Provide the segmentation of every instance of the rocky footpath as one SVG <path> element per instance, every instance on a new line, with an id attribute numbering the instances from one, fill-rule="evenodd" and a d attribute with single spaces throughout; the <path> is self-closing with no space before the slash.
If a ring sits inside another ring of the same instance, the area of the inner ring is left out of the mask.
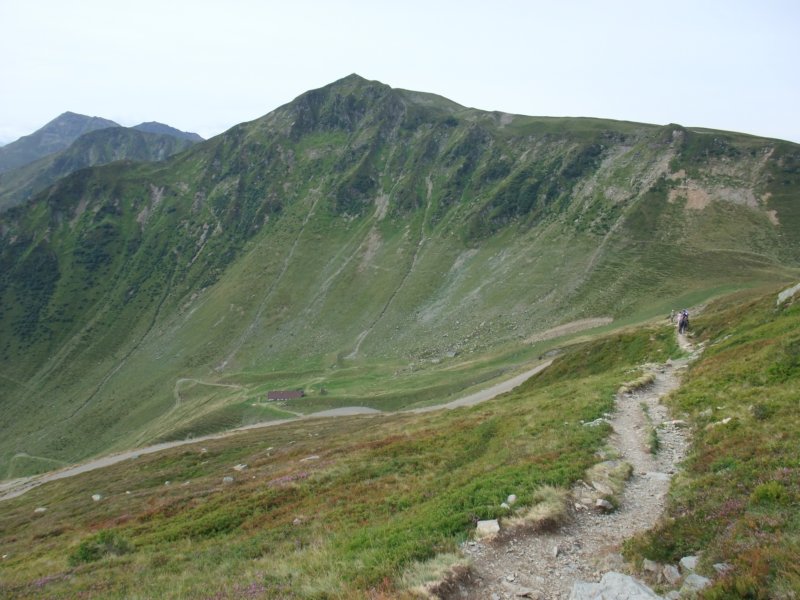
<path id="1" fill-rule="evenodd" d="M 571 490 L 568 523 L 554 532 L 504 532 L 500 523 L 499 533 L 465 543 L 463 550 L 472 566 L 459 582 L 448 586 L 447 598 L 503 600 L 514 598 L 586 600 L 599 598 L 616 599 L 660 598 L 641 582 L 620 572 L 628 569 L 619 551 L 624 540 L 654 526 L 663 512 L 670 483 L 686 453 L 689 433 L 683 421 L 672 418 L 660 399 L 679 385 L 681 373 L 693 356 L 659 365 L 646 365 L 646 387 L 632 390 L 623 388 L 617 396 L 615 412 L 604 419 L 613 427 L 608 456 Z M 652 580 L 660 580 L 687 598 L 694 592 L 688 588 L 708 584 L 687 567 L 653 564 Z M 650 453 L 654 440 L 653 429 L 657 438 L 657 453 Z M 689 351 L 688 340 L 681 339 L 681 345 Z M 584 425 L 597 426 L 601 421 Z M 489 531 L 495 528 L 483 525 Z"/>

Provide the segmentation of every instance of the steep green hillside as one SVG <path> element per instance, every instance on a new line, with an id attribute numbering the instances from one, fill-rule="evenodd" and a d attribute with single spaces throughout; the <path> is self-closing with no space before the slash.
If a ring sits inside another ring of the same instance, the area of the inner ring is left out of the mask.
<path id="1" fill-rule="evenodd" d="M 508 517 L 511 511 L 500 504 L 512 493 L 518 495 L 517 514 L 536 504 L 544 486 L 570 486 L 598 459 L 612 428 L 583 426 L 610 410 L 618 386 L 641 372 L 643 363 L 662 362 L 679 354 L 672 327 L 660 321 L 567 346 L 549 368 L 510 393 L 474 407 L 429 413 L 310 420 L 255 430 L 140 457 L 115 466 L 44 484 L 17 498 L 3 501 L 0 513 L 0 595 L 5 598 L 391 598 L 415 598 L 409 588 L 445 567 L 464 561 L 458 547 L 473 533 L 477 519 Z M 681 555 L 700 554 L 699 572 L 714 579 L 703 598 L 793 598 L 800 589 L 797 503 L 800 499 L 797 401 L 800 382 L 800 296 L 776 306 L 776 291 L 746 291 L 711 304 L 693 322 L 692 337 L 706 347 L 668 401 L 694 434 L 692 452 L 672 488 L 670 515 L 657 529 L 627 545 L 628 557 L 674 563 Z M 728 573 L 718 574 L 711 565 L 728 564 Z"/>
<path id="2" fill-rule="evenodd" d="M 4 418 L 0 432 L 0 473 L 11 477 L 111 449 L 210 432 L 261 419 L 346 405 L 392 408 L 432 403 L 518 366 L 542 350 L 529 344 L 535 334 L 566 321 L 602 317 L 633 321 L 734 288 L 797 277 L 800 261 L 799 146 L 736 134 L 588 119 L 534 118 L 466 109 L 438 96 L 400 90 L 353 76 L 302 96 L 258 120 L 238 126 L 161 164 L 113 165 L 76 172 L 0 219 L 0 390 Z M 308 397 L 281 407 L 258 402 L 269 389 L 304 388 Z"/>
<path id="3" fill-rule="evenodd" d="M 558 360 L 562 367 L 490 402 L 470 408 L 417 415 L 312 420 L 241 433 L 226 439 L 197 443 L 44 485 L 16 499 L 1 501 L 0 544 L 6 557 L 0 562 L 0 595 L 5 598 L 272 598 L 401 598 L 417 565 L 443 553 L 447 565 L 480 519 L 508 516 L 501 503 L 513 492 L 523 507 L 532 505 L 542 486 L 568 486 L 593 464 L 610 428 L 583 426 L 609 410 L 617 388 L 643 360 L 662 360 L 677 350 L 670 326 L 611 336 L 595 346 L 582 345 Z"/>
<path id="4" fill-rule="evenodd" d="M 110 127 L 119 127 L 117 123 L 103 118 L 86 116 L 70 112 L 66 112 L 61 115 L 30 135 L 25 136 L 0 148 L 0 173 L 15 169 L 48 155 L 65 149 L 79 137 L 89 132 Z"/>
<path id="5" fill-rule="evenodd" d="M 41 191 L 61 178 L 76 171 L 90 166 L 101 165 L 120 160 L 145 161 L 160 161 L 191 146 L 193 142 L 186 138 L 168 133 L 164 134 L 140 131 L 135 128 L 126 128 L 114 126 L 84 134 L 66 149 L 49 155 L 31 163 L 4 173 L 0 174 L 0 211 L 19 204 Z M 178 134 L 184 133 L 174 129 Z"/>

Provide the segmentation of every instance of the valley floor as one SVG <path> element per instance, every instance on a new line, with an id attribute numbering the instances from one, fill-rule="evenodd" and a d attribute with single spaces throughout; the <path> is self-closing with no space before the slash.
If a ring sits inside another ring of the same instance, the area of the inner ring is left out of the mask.
<path id="1" fill-rule="evenodd" d="M 0 482 L 0 502 L 23 495 L 28 491 L 45 483 L 74 476 L 83 473 L 106 467 L 144 455 L 154 453 L 184 445 L 227 437 L 246 430 L 280 425 L 304 419 L 342 417 L 364 414 L 381 414 L 380 411 L 367 407 L 350 406 L 314 413 L 294 419 L 261 422 L 218 434 L 168 442 L 108 455 L 77 465 L 40 475 Z M 451 409 L 466 406 L 471 406 L 491 399 L 516 387 L 551 364 L 552 359 L 522 373 L 484 389 L 441 405 L 435 405 L 401 412 L 421 413 L 444 409 Z"/>

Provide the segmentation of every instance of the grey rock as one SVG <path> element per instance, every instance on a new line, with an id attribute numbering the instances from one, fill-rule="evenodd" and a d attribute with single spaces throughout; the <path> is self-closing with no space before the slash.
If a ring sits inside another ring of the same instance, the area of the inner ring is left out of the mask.
<path id="1" fill-rule="evenodd" d="M 679 564 L 682 572 L 694 572 L 697 566 L 698 558 L 697 556 L 687 556 L 680 559 Z"/>
<path id="2" fill-rule="evenodd" d="M 665 597 L 666 600 L 680 600 L 681 598 L 680 592 L 674 590 L 669 592 L 668 592 Z"/>
<path id="3" fill-rule="evenodd" d="M 663 600 L 662 598 L 641 582 L 629 576 L 614 572 L 605 573 L 599 583 L 578 582 L 574 584 L 569 596 L 569 600 Z"/>
<path id="4" fill-rule="evenodd" d="M 229 476 L 225 476 L 224 478 L 223 476 L 223 484 L 231 484 L 234 482 L 234 478 Z"/>
<path id="5" fill-rule="evenodd" d="M 604 511 L 609 512 L 614 510 L 614 506 L 609 501 L 602 498 L 596 499 L 595 506 Z"/>
<path id="6" fill-rule="evenodd" d="M 676 585 L 681 579 L 681 575 L 679 570 L 676 566 L 672 565 L 664 565 L 662 572 L 664 579 L 671 585 Z"/>
<path id="7" fill-rule="evenodd" d="M 643 570 L 653 573 L 658 573 L 661 569 L 661 565 L 658 563 L 649 559 L 644 559 L 643 564 Z"/>
<path id="8" fill-rule="evenodd" d="M 712 566 L 718 574 L 723 575 L 733 570 L 733 566 L 727 563 L 717 563 Z"/>
<path id="9" fill-rule="evenodd" d="M 613 495 L 614 491 L 608 484 L 601 482 L 595 481 L 591 481 L 592 486 L 600 493 L 606 495 Z"/>
<path id="10" fill-rule="evenodd" d="M 93 494 L 92 496 L 92 500 L 96 502 L 101 500 L 102 499 L 102 495 L 100 494 Z"/>
<path id="11" fill-rule="evenodd" d="M 685 579 L 680 591 L 682 596 L 695 593 L 711 585 L 711 580 L 695 573 L 690 573 Z"/>
<path id="12" fill-rule="evenodd" d="M 481 538 L 492 536 L 500 531 L 499 522 L 495 518 L 494 520 L 488 520 L 478 521 L 476 528 L 476 537 Z"/>

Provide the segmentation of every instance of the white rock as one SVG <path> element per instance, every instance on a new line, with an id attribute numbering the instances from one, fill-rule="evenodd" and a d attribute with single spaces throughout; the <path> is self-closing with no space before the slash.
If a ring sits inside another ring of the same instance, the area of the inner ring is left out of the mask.
<path id="1" fill-rule="evenodd" d="M 34 509 L 34 513 L 43 513 L 47 511 L 47 508 L 45 507 L 38 507 Z"/>
<path id="2" fill-rule="evenodd" d="M 229 476 L 225 476 L 224 478 L 223 476 L 223 484 L 231 484 L 234 482 L 234 478 Z"/>
<path id="3" fill-rule="evenodd" d="M 776 305 L 779 305 L 791 298 L 799 292 L 800 292 L 800 282 L 798 284 L 792 287 L 786 289 L 779 293 L 777 300 Z"/>
<path id="4" fill-rule="evenodd" d="M 504 502 L 500 505 L 503 509 L 510 510 L 510 506 L 508 503 Z"/>
<path id="5" fill-rule="evenodd" d="M 569 596 L 569 600 L 597 600 L 601 599 L 648 600 L 662 600 L 661 596 L 659 596 L 644 584 L 629 576 L 614 572 L 604 573 L 600 583 L 579 582 L 574 584 Z"/>
<path id="6" fill-rule="evenodd" d="M 514 505 L 515 504 L 517 500 L 517 496 L 514 494 L 510 494 L 507 498 L 506 503 L 510 505 Z"/>
<path id="7" fill-rule="evenodd" d="M 320 457 L 317 455 L 311 455 L 300 460 L 300 462 L 304 462 L 311 461 L 319 460 Z"/>
<path id="8" fill-rule="evenodd" d="M 478 538 L 482 538 L 494 535 L 500 531 L 499 521 L 495 519 L 493 520 L 486 520 L 478 521 L 476 528 L 476 535 Z"/>
<path id="9" fill-rule="evenodd" d="M 696 570 L 698 560 L 698 556 L 687 556 L 680 559 L 679 564 L 682 572 L 692 572 Z"/>
<path id="10" fill-rule="evenodd" d="M 238 464 L 234 466 L 233 469 L 238 472 L 241 472 L 247 469 L 248 464 Z"/>
<path id="11" fill-rule="evenodd" d="M 102 495 L 100 494 L 93 494 L 92 496 L 92 500 L 96 502 L 101 500 L 102 499 Z"/>

